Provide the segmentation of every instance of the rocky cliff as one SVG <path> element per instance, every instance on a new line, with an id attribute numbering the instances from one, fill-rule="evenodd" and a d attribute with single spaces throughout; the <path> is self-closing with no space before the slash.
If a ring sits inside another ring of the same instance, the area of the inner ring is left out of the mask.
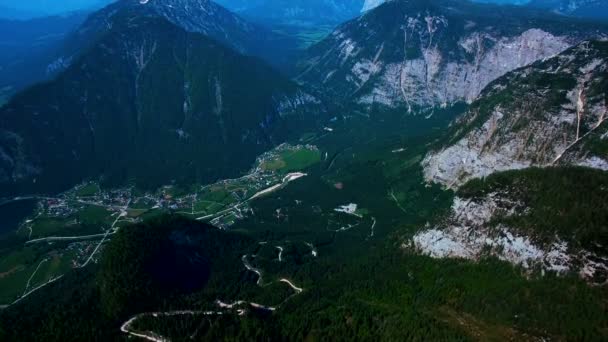
<path id="1" fill-rule="evenodd" d="M 436 258 L 458 258 L 476 260 L 486 257 L 493 256 L 518 266 L 526 272 L 554 272 L 561 275 L 575 274 L 590 282 L 602 285 L 608 283 L 608 252 L 605 247 L 608 240 L 607 220 L 608 172 L 585 168 L 557 167 L 558 168 L 518 170 L 494 174 L 483 180 L 471 181 L 459 190 L 449 213 L 432 223 L 416 234 L 403 246 Z"/>
<path id="2" fill-rule="evenodd" d="M 608 107 L 608 41 L 592 41 L 582 43 L 556 56 L 509 73 L 490 84 L 465 114 L 454 122 L 446 136 L 438 142 L 438 148 L 426 156 L 422 163 L 425 179 L 457 190 L 452 207 L 448 214 L 416 234 L 407 245 L 422 253 L 438 258 L 451 257 L 477 260 L 491 255 L 519 266 L 528 271 L 538 270 L 561 273 L 576 273 L 591 282 L 605 284 L 608 278 L 608 254 L 605 248 L 608 238 L 606 210 L 608 175 Z"/>
<path id="3" fill-rule="evenodd" d="M 593 41 L 583 43 L 556 56 L 510 73 L 491 84 L 463 117 L 453 123 L 451 136 L 440 149 L 427 155 L 423 162 L 425 178 L 429 181 L 440 183 L 449 187 L 456 187 L 471 179 L 486 176 L 497 171 L 526 168 L 531 166 L 578 165 L 608 170 L 608 126 L 605 122 L 608 115 L 607 101 L 608 79 L 608 42 Z"/>
<path id="4" fill-rule="evenodd" d="M 524 8 L 476 4 L 455 0 L 394 0 L 386 3 L 357 19 L 340 26 L 332 35 L 310 49 L 300 65 L 299 81 L 310 84 L 324 86 L 336 97 L 366 105 L 378 104 L 390 107 L 406 106 L 409 110 L 418 107 L 446 105 L 461 101 L 472 102 L 489 83 L 508 72 L 536 61 L 559 53 L 585 38 L 604 35 L 608 31 L 606 26 L 585 23 Z"/>

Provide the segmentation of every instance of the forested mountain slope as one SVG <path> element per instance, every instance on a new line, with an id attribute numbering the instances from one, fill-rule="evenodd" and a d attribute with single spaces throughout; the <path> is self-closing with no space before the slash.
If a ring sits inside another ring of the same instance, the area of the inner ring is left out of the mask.
<path id="1" fill-rule="evenodd" d="M 37 188 L 50 183 L 60 188 L 86 177 L 104 176 L 108 180 L 124 181 L 133 178 L 150 185 L 173 180 L 207 181 L 248 168 L 258 155 L 297 131 L 315 123 L 315 107 L 319 102 L 257 59 L 245 57 L 197 33 L 189 33 L 163 19 L 136 15 L 132 16 L 128 12 L 114 17 L 110 31 L 77 61 L 52 82 L 35 86 L 18 95 L 0 111 L 0 179 L 4 189 L 21 186 Z"/>
<path id="2" fill-rule="evenodd" d="M 259 57 L 274 65 L 283 66 L 290 57 L 295 45 L 293 40 L 283 35 L 275 33 L 258 25 L 251 23 L 210 0 L 151 0 L 147 1 L 131 0 L 119 0 L 92 14 L 75 33 L 66 39 L 52 66 L 59 70 L 68 65 L 100 37 L 112 29 L 116 16 L 123 16 L 163 18 L 178 27 L 188 32 L 203 34 L 243 54 Z"/>

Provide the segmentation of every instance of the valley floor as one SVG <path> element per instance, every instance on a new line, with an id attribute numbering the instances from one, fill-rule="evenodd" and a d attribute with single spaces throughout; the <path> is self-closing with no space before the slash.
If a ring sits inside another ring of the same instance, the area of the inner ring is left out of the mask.
<path id="1" fill-rule="evenodd" d="M 103 189 L 96 183 L 83 184 L 59 196 L 40 199 L 37 210 L 18 230 L 19 247 L 5 251 L 0 266 L 0 292 L 6 305 L 24 299 L 40 301 L 45 290 L 55 291 L 76 273 L 95 269 L 96 262 L 119 229 L 168 213 L 210 223 L 222 230 L 246 235 L 255 241 L 243 257 L 237 270 L 241 275 L 239 282 L 218 290 L 221 296 L 201 299 L 184 298 L 151 312 L 133 312 L 120 323 L 121 336 L 130 335 L 150 340 L 177 340 L 186 335 L 207 341 L 217 334 L 229 333 L 242 339 L 268 336 L 296 339 L 356 338 L 403 339 L 497 340 L 550 338 L 577 339 L 601 335 L 608 322 L 604 314 L 606 294 L 601 288 L 594 288 L 575 276 L 531 271 L 491 257 L 468 261 L 460 259 L 434 259 L 402 246 L 424 230 L 427 222 L 449 214 L 455 193 L 424 183 L 420 163 L 433 136 L 439 135 L 452 115 L 439 113 L 427 119 L 420 117 L 387 116 L 385 121 L 352 114 L 331 122 L 326 130 L 305 134 L 300 141 L 280 146 L 259 158 L 254 168 L 243 177 L 190 187 L 166 186 L 154 192 L 142 192 L 132 187 L 120 189 Z M 271 311 L 270 318 L 259 319 L 260 310 Z M 4 313 L 23 309 L 18 305 L 11 305 Z"/>

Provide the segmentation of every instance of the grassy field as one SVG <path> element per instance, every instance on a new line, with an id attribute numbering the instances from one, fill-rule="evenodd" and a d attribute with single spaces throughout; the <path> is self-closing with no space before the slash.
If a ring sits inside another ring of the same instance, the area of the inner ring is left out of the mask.
<path id="1" fill-rule="evenodd" d="M 47 261 L 43 263 L 34 276 L 31 280 L 29 288 L 31 289 L 35 287 L 45 283 L 51 279 L 63 274 L 69 271 L 72 266 L 72 262 L 76 256 L 76 253 L 73 251 L 68 251 L 61 253 L 55 253 L 51 256 L 46 259 Z"/>
<path id="2" fill-rule="evenodd" d="M 262 169 L 281 173 L 286 173 L 297 170 L 303 170 L 319 162 L 321 158 L 321 154 L 320 151 L 311 149 L 304 148 L 302 149 L 285 150 L 281 152 L 274 158 L 262 164 Z"/>
<path id="3" fill-rule="evenodd" d="M 113 219 L 110 212 L 106 209 L 100 206 L 88 205 L 78 212 L 77 216 L 80 223 L 86 225 L 102 225 L 112 223 Z"/>
<path id="4" fill-rule="evenodd" d="M 54 278 L 64 274 L 72 268 L 73 262 L 77 257 L 77 252 L 73 249 L 55 249 L 50 245 L 27 245 L 17 249 L 12 252 L 0 256 L 0 305 L 8 304 L 17 299 L 25 293 L 43 284 Z"/>
<path id="5" fill-rule="evenodd" d="M 87 197 L 92 196 L 98 193 L 99 193 L 100 189 L 99 185 L 95 183 L 89 183 L 79 188 L 75 191 L 75 195 L 79 197 Z"/>
<path id="6" fill-rule="evenodd" d="M 299 39 L 300 43 L 299 48 L 305 49 L 319 42 L 329 35 L 333 31 L 333 27 L 327 26 L 320 26 L 318 27 L 312 27 L 309 29 L 305 29 L 298 33 L 296 37 Z"/>
<path id="7" fill-rule="evenodd" d="M 38 264 L 42 259 L 34 247 L 21 248 L 7 255 L 3 255 L 0 259 L 0 304 L 7 304 L 13 301 L 23 294 L 27 282 L 29 278 L 34 271 Z"/>
<path id="8" fill-rule="evenodd" d="M 102 232 L 102 228 L 109 228 L 115 219 L 108 210 L 102 207 L 93 205 L 86 205 L 75 213 L 66 217 L 50 217 L 42 216 L 35 219 L 31 224 L 31 237 L 28 229 L 21 229 L 20 234 L 25 235 L 33 239 L 51 236 L 58 236 L 81 235 L 94 234 Z"/>

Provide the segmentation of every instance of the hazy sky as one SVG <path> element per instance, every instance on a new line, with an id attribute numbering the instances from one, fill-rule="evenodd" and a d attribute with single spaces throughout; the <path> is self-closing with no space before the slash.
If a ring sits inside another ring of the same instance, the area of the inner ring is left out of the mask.
<path id="1" fill-rule="evenodd" d="M 2 7 L 20 11 L 41 14 L 56 14 L 89 8 L 106 4 L 111 2 L 114 0 L 0 0 L 0 8 Z"/>
<path id="2" fill-rule="evenodd" d="M 0 11 L 4 9 L 5 13 L 0 13 L 0 17 L 9 17 L 18 16 L 14 14 L 20 12 L 28 16 L 32 15 L 59 14 L 72 11 L 86 9 L 94 7 L 100 7 L 116 0 L 0 0 Z M 508 3 L 520 3 L 518 4 L 529 2 L 529 0 L 472 0 L 474 1 L 483 2 Z"/>

